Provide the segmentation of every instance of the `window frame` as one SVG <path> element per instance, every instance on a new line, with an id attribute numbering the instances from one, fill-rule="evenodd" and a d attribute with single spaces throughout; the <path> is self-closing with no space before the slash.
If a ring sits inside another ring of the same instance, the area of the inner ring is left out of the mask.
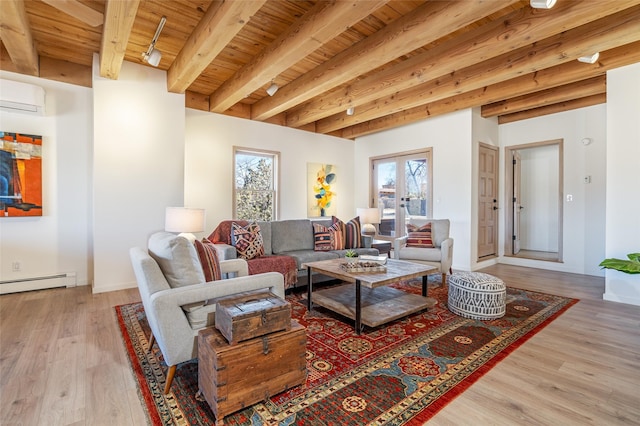
<path id="1" fill-rule="evenodd" d="M 270 221 L 278 220 L 280 210 L 279 206 L 280 170 L 280 152 L 276 151 L 237 146 L 233 146 L 233 150 L 232 159 L 233 163 L 232 172 L 232 217 L 238 219 L 237 204 L 236 172 L 237 158 L 238 155 L 253 155 L 257 157 L 268 157 L 272 159 L 273 165 L 272 191 L 274 195 L 273 206 L 273 216 Z M 258 220 L 254 218 L 246 220 Z"/>

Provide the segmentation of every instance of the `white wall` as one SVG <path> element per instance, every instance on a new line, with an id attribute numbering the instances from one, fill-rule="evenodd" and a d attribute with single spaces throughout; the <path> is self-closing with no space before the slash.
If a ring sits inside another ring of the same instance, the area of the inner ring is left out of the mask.
<path id="1" fill-rule="evenodd" d="M 635 64 L 607 72 L 607 137 L 608 141 L 606 155 L 607 159 L 606 208 L 606 258 L 617 258 L 626 259 L 627 253 L 640 253 L 640 190 L 638 186 L 640 171 L 640 64 Z M 640 306 L 640 274 L 632 275 L 613 270 L 606 270 L 605 289 L 604 299 L 632 304 Z"/>
<path id="2" fill-rule="evenodd" d="M 354 171 L 354 141 L 287 128 L 280 126 L 188 109 L 186 113 L 185 180 L 185 205 L 206 208 L 206 230 L 197 237 L 209 235 L 221 220 L 232 219 L 233 151 L 234 146 L 267 150 L 280 152 L 280 188 L 279 219 L 307 218 L 307 163 L 323 163 L 336 165 L 337 177 L 335 185 L 337 216 L 346 221 L 356 216 L 356 205 L 354 201 L 354 180 L 368 181 L 368 174 L 359 177 Z"/>
<path id="3" fill-rule="evenodd" d="M 93 85 L 94 101 L 93 202 L 94 293 L 136 286 L 129 258 L 129 248 L 135 246 L 146 247 L 149 234 L 164 228 L 164 214 L 166 206 L 182 206 L 184 186 L 185 118 L 184 95 L 166 92 L 166 72 L 124 61 L 118 81 L 99 77 L 98 58 L 95 54 Z"/>
<path id="4" fill-rule="evenodd" d="M 548 262 L 510 257 L 500 258 L 503 263 L 598 276 L 604 276 L 598 265 L 604 256 L 605 228 L 605 201 L 606 167 L 605 161 L 607 145 L 606 128 L 606 105 L 594 106 L 500 125 L 500 145 L 505 147 L 558 139 L 563 139 L 563 164 L 564 168 L 563 207 L 563 263 Z M 500 232 L 500 244 L 504 246 L 504 224 Z M 586 146 L 581 142 L 586 136 L 594 141 Z M 585 184 L 583 178 L 591 175 L 591 184 Z M 566 195 L 572 195 L 573 201 L 566 201 Z M 505 205 L 505 196 L 503 192 L 501 205 Z M 504 160 L 503 167 L 501 181 L 504 182 Z M 504 156 L 503 148 L 500 156 Z"/>
<path id="5" fill-rule="evenodd" d="M 520 202 L 524 208 L 520 211 L 520 248 L 524 250 L 530 250 L 548 252 L 557 252 L 559 248 L 558 234 L 559 230 L 559 202 L 558 198 L 559 188 L 559 155 L 560 147 L 556 145 L 545 145 L 532 148 L 519 150 L 521 158 L 521 185 Z"/>
<path id="6" fill-rule="evenodd" d="M 0 129 L 4 131 L 43 135 L 42 171 L 43 175 L 43 211 L 41 217 L 0 217 L 0 281 L 35 278 L 55 274 L 75 272 L 78 286 L 89 284 L 92 275 L 90 239 L 91 183 L 91 157 L 93 104 L 92 89 L 9 72 L 0 71 L 0 78 L 34 84 L 44 88 L 46 95 L 46 116 L 36 116 L 0 111 Z M 11 266 L 16 261 L 21 263 L 21 272 L 13 272 Z"/>
<path id="7" fill-rule="evenodd" d="M 453 269 L 470 270 L 472 241 L 477 241 L 477 235 L 471 236 L 472 186 L 472 126 L 471 109 L 453 113 L 394 129 L 362 137 L 356 139 L 355 148 L 354 170 L 358 179 L 354 184 L 356 206 L 368 206 L 369 192 L 369 158 L 432 147 L 433 163 L 433 197 L 434 201 L 433 218 L 450 218 L 451 224 L 450 234 L 454 239 Z"/>

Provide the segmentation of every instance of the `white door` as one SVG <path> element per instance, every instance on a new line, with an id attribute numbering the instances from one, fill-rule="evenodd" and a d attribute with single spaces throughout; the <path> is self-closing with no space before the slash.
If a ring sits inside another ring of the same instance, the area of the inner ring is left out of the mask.
<path id="1" fill-rule="evenodd" d="M 521 159 L 520 154 L 514 150 L 513 155 L 513 232 L 512 237 L 513 241 L 512 248 L 513 246 L 512 254 L 518 254 L 520 250 L 520 214 L 522 209 L 524 208 L 521 204 Z"/>
<path id="2" fill-rule="evenodd" d="M 385 239 L 392 239 L 405 235 L 405 223 L 409 217 L 431 217 L 432 212 L 431 199 L 431 170 L 430 151 L 400 155 L 392 157 L 377 159 L 373 161 L 373 171 L 372 180 L 375 198 L 372 203 L 380 209 L 381 215 L 381 221 L 377 235 Z"/>

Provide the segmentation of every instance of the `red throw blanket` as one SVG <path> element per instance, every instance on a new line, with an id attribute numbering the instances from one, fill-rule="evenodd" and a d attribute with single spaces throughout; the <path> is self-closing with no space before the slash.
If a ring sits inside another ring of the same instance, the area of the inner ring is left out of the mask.
<path id="1" fill-rule="evenodd" d="M 247 260 L 249 273 L 251 275 L 267 272 L 280 272 L 284 277 L 285 290 L 297 283 L 297 265 L 295 259 L 289 256 L 283 255 L 265 255 L 253 259 Z M 231 233 L 232 221 L 242 226 L 246 226 L 249 222 L 244 220 L 238 220 L 234 221 L 228 220 L 220 223 L 211 234 L 208 238 L 212 243 L 222 243 L 231 245 Z"/>

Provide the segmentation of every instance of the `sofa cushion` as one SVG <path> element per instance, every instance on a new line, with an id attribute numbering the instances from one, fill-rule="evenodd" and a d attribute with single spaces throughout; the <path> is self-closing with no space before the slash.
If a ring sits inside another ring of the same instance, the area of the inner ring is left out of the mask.
<path id="1" fill-rule="evenodd" d="M 195 303 L 183 305 L 182 308 L 186 315 L 190 326 L 194 330 L 198 330 L 207 327 L 215 326 L 215 316 L 216 300 L 211 300 L 204 303 Z"/>
<path id="2" fill-rule="evenodd" d="M 340 256 L 334 251 L 324 251 L 302 250 L 297 251 L 293 251 L 284 253 L 281 255 L 286 255 L 291 257 L 295 259 L 298 270 L 303 269 L 303 264 L 311 262 L 334 259 L 338 258 Z"/>
<path id="3" fill-rule="evenodd" d="M 432 248 L 410 247 L 406 247 L 400 248 L 400 255 L 399 259 L 410 259 L 414 260 L 427 261 L 440 262 L 442 259 L 441 248 Z"/>
<path id="4" fill-rule="evenodd" d="M 272 255 L 272 249 L 271 234 L 272 236 L 271 227 L 271 222 L 267 221 L 257 221 L 258 226 L 260 227 L 260 231 L 262 236 L 264 251 L 264 255 Z"/>
<path id="5" fill-rule="evenodd" d="M 194 245 L 184 237 L 180 237 L 174 234 L 166 232 L 158 232 L 151 235 L 149 239 L 148 248 L 149 253 L 158 264 L 168 282 L 171 287 L 180 287 L 205 282 L 204 273 Z"/>
<path id="6" fill-rule="evenodd" d="M 262 237 L 260 232 L 260 228 L 257 223 L 252 222 L 245 226 L 242 226 L 233 221 L 231 231 L 231 239 L 232 245 L 236 247 L 238 257 L 242 259 L 249 260 L 260 256 L 264 254 L 264 249 Z"/>
<path id="7" fill-rule="evenodd" d="M 361 225 L 358 216 L 345 223 L 336 217 L 334 215 L 332 218 L 332 222 L 339 225 L 342 230 L 344 241 L 344 249 L 354 249 L 362 247 L 361 234 Z"/>
<path id="8" fill-rule="evenodd" d="M 205 238 L 201 241 L 197 240 L 194 243 L 203 271 L 206 283 L 222 279 L 219 261 L 215 245 Z"/>
<path id="9" fill-rule="evenodd" d="M 418 227 L 418 226 L 410 224 L 406 224 L 407 232 L 407 246 L 410 247 L 433 248 L 434 246 L 432 239 L 431 232 L 431 224 L 430 222 Z"/>
<path id="10" fill-rule="evenodd" d="M 317 223 L 313 223 L 314 239 L 314 251 L 323 251 L 340 250 L 344 248 L 344 245 L 341 228 L 336 224 L 326 227 Z"/>
<path id="11" fill-rule="evenodd" d="M 299 250 L 308 250 L 313 251 L 314 246 L 313 228 L 310 219 L 295 219 L 293 220 L 272 221 L 271 228 L 272 250 L 273 254 L 288 254 L 287 252 Z"/>

